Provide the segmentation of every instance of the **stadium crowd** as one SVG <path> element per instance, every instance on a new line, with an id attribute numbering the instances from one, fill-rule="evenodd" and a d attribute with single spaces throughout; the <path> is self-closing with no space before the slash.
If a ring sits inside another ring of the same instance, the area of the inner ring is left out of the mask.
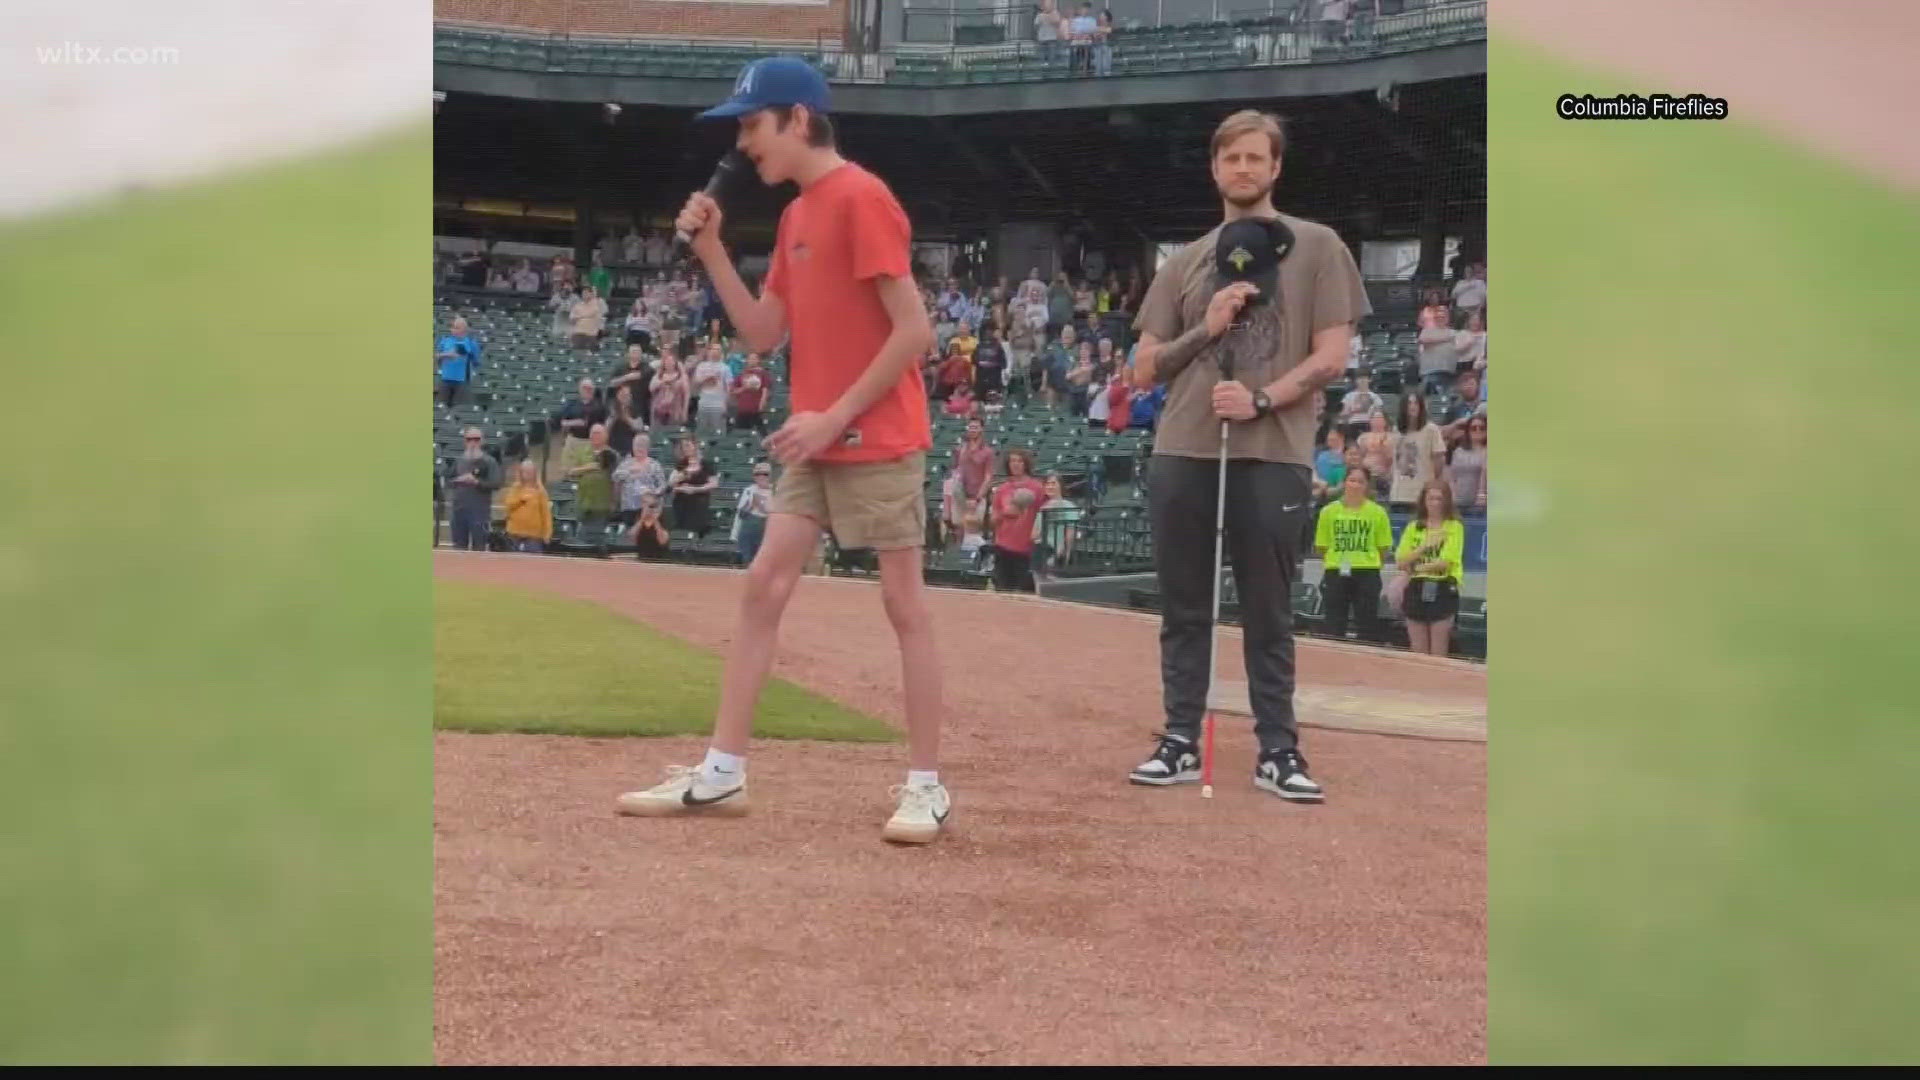
<path id="1" fill-rule="evenodd" d="M 584 536 L 616 529 L 642 560 L 675 556 L 671 529 L 701 540 L 716 529 L 712 503 L 723 476 L 703 455 L 703 437 L 768 432 L 783 358 L 746 351 L 733 335 L 714 290 L 698 273 L 669 267 L 667 239 L 630 233 L 594 249 L 586 278 L 564 254 L 543 267 L 530 258 L 491 265 L 482 253 L 442 263 L 442 283 L 547 296 L 553 338 L 586 358 L 617 347 L 619 357 L 601 379 L 581 378 L 575 398 L 557 407 L 545 471 L 530 458 L 505 469 L 485 452 L 478 428 L 465 432 L 464 453 L 435 474 L 437 544 L 441 501 L 448 496 L 454 546 L 539 552 L 554 542 L 556 523 L 549 488 L 564 480 L 573 486 L 572 512 Z M 1132 387 L 1133 316 L 1148 286 L 1138 270 L 1089 279 L 1031 269 L 1024 278 L 984 284 L 953 276 L 924 278 L 921 290 L 937 336 L 920 369 L 934 413 L 966 421 L 960 442 L 929 461 L 938 489 L 929 530 L 930 555 L 953 551 L 1003 591 L 1027 591 L 1072 560 L 1076 542 L 1103 493 L 1101 486 L 1037 473 L 1031 447 L 993 445 L 987 423 L 1007 409 L 1075 422 L 1110 433 L 1153 429 L 1166 392 Z M 1446 654 L 1463 572 L 1464 520 L 1484 514 L 1487 504 L 1487 282 L 1482 261 L 1465 269 L 1448 290 L 1428 289 L 1417 315 L 1418 368 L 1394 407 L 1373 385 L 1362 334 L 1356 334 L 1344 394 L 1328 396 L 1312 465 L 1318 509 L 1304 550 L 1322 561 L 1323 626 L 1332 635 L 1387 640 L 1375 612 L 1384 592 L 1418 650 Z M 742 564 L 752 560 L 767 518 L 773 469 L 759 457 L 722 520 Z M 456 316 L 434 349 L 441 398 L 451 406 L 482 365 L 485 347 Z M 608 314 L 615 267 L 638 288 L 617 318 Z M 672 461 L 651 456 L 655 430 L 674 434 Z M 1387 512 L 1409 515 L 1399 537 L 1392 536 Z"/>

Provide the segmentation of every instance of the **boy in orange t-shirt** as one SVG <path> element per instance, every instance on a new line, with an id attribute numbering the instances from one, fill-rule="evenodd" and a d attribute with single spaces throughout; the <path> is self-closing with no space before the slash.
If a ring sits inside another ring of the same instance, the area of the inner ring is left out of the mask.
<path id="1" fill-rule="evenodd" d="M 916 364 L 933 341 L 933 330 L 912 276 L 909 220 L 886 183 L 836 151 L 824 76 L 798 57 L 771 57 L 747 65 L 728 100 L 701 117 L 738 117 L 737 150 L 768 186 L 793 180 L 801 191 L 782 214 L 762 296 L 750 294 L 721 243 L 722 209 L 706 192 L 691 195 L 676 223 L 709 275 L 730 320 L 750 349 L 768 352 L 790 331 L 789 373 L 793 415 L 765 444 L 781 466 L 762 543 L 747 576 L 745 595 L 726 663 L 712 743 L 698 768 L 676 767 L 665 784 L 620 797 L 620 811 L 639 816 L 746 813 L 745 764 L 754 708 L 770 667 L 783 611 L 825 528 L 843 549 L 873 549 L 879 558 L 884 606 L 901 646 L 910 768 L 882 837 L 893 842 L 927 843 L 939 836 L 953 804 L 936 771 L 943 697 L 937 649 L 923 594 L 924 477 L 931 440 L 927 395 Z"/>

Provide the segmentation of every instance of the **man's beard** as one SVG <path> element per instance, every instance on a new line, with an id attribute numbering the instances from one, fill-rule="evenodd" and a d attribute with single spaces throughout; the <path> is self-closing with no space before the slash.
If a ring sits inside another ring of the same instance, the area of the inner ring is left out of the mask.
<path id="1" fill-rule="evenodd" d="M 1220 189 L 1220 194 L 1224 200 L 1242 209 L 1249 209 L 1260 205 L 1270 197 L 1273 189 L 1273 184 L 1265 184 L 1260 186 L 1252 196 L 1238 196 L 1229 193 L 1231 189 L 1227 188 Z"/>

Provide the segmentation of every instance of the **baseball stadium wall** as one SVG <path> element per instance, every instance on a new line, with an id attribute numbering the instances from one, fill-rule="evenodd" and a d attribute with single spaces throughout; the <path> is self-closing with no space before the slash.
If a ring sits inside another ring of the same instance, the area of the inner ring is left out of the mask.
<path id="1" fill-rule="evenodd" d="M 988 85 L 935 87 L 835 82 L 833 90 L 836 113 L 927 117 L 1059 111 L 1065 109 L 1175 104 L 1183 102 L 1338 95 L 1482 73 L 1487 69 L 1485 43 L 1465 43 L 1416 52 L 1343 62 Z M 434 64 L 435 88 L 449 92 L 558 102 L 640 104 L 702 110 L 730 93 L 732 79 L 612 75 L 569 72 L 508 70 L 445 61 Z"/>
<path id="2" fill-rule="evenodd" d="M 696 32 L 707 37 L 792 42 L 840 42 L 848 21 L 848 0 L 588 0 L 434 0 L 436 22 L 589 35 L 686 35 Z"/>

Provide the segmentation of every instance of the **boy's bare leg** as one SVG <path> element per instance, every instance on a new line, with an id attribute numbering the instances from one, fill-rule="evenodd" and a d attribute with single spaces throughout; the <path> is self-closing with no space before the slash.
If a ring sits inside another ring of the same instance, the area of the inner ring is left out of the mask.
<path id="1" fill-rule="evenodd" d="M 754 709 L 769 673 L 784 612 L 807 561 L 813 556 L 821 526 L 807 517 L 777 513 L 769 516 L 761 548 L 749 570 L 739 609 L 734 636 L 726 658 L 711 746 L 722 753 L 745 757 L 750 742 Z"/>
<path id="2" fill-rule="evenodd" d="M 922 772 L 936 771 L 944 709 L 943 680 L 932 621 L 925 599 L 922 550 L 916 547 L 879 552 L 883 603 L 900 645 L 909 749 L 909 769 Z"/>

